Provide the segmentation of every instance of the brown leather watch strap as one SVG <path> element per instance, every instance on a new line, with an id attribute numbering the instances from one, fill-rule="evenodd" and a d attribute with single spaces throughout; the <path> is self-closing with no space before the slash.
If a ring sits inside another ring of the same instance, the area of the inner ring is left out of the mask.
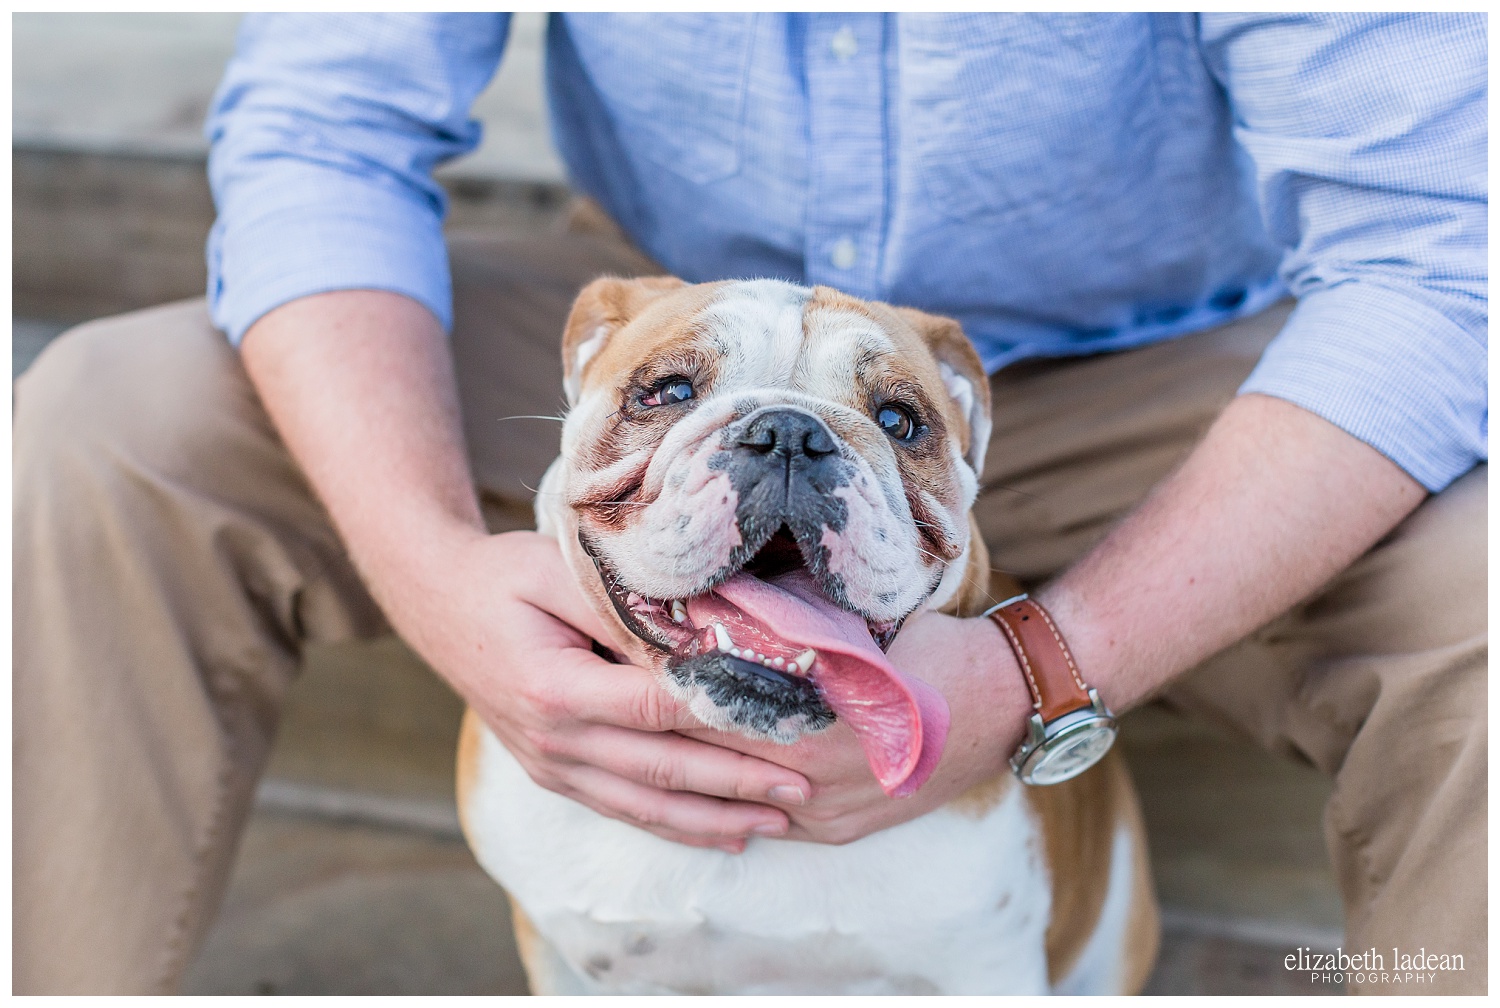
<path id="1" fill-rule="evenodd" d="M 1034 706 L 1045 723 L 1091 704 L 1088 689 L 1062 636 L 1046 609 L 1025 594 L 1005 603 L 988 614 L 1005 635 L 1015 653 L 1032 696 Z"/>

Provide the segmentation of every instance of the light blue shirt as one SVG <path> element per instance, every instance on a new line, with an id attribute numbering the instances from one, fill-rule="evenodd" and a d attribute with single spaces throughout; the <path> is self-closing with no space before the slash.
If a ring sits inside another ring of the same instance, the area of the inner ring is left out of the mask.
<path id="1" fill-rule="evenodd" d="M 1094 353 L 1185 335 L 1258 311 L 1290 292 L 1300 304 L 1242 389 L 1282 397 L 1321 415 L 1384 453 L 1434 491 L 1487 457 L 1487 47 L 1484 15 L 1258 15 L 553 14 L 546 43 L 553 134 L 575 187 L 599 200 L 645 252 L 688 281 L 769 275 L 956 316 L 993 370 L 1023 358 Z M 236 341 L 261 314 L 293 298 L 330 289 L 375 288 L 404 292 L 451 321 L 451 287 L 441 229 L 446 204 L 432 167 L 476 147 L 481 130 L 468 111 L 500 61 L 509 25 L 506 14 L 248 15 L 209 119 L 210 174 L 220 214 L 207 247 L 212 317 Z"/>

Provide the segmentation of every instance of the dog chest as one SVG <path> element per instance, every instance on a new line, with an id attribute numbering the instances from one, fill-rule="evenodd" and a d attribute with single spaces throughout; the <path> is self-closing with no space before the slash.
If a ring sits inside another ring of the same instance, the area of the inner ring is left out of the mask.
<path id="1" fill-rule="evenodd" d="M 586 807 L 536 786 L 494 737 L 483 730 L 473 784 L 461 798 L 466 834 L 480 862 L 523 908 L 578 992 L 659 993 L 980 993 L 1046 991 L 1044 936 L 1050 900 L 1040 838 L 1017 788 L 981 817 L 945 809 L 841 847 L 753 838 L 742 855 L 683 847 L 594 813 Z"/>

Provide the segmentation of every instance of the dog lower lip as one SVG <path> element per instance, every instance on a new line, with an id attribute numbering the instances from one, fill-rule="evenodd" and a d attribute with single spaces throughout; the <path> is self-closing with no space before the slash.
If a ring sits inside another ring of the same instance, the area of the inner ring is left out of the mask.
<path id="1" fill-rule="evenodd" d="M 622 586 L 580 529 L 578 536 L 578 542 L 595 567 L 605 589 L 606 595 L 627 629 L 651 648 L 670 654 L 677 645 L 659 628 L 647 625 L 632 611 L 629 600 L 632 596 L 644 601 L 638 593 L 632 592 Z M 674 626 L 673 629 L 687 631 L 691 628 Z M 662 604 L 666 613 L 667 599 Z"/>
<path id="2" fill-rule="evenodd" d="M 725 660 L 734 663 L 734 667 L 742 674 L 754 675 L 771 683 L 784 686 L 793 686 L 798 681 L 797 677 L 785 673 L 752 660 L 730 656 L 725 656 Z"/>

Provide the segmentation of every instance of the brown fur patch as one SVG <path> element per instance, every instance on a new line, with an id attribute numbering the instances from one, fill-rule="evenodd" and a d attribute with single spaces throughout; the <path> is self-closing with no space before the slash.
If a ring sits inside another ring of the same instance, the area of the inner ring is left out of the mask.
<path id="1" fill-rule="evenodd" d="M 605 325 L 609 333 L 586 370 L 600 369 L 602 373 L 624 377 L 636 375 L 643 361 L 668 361 L 680 355 L 698 334 L 695 319 L 720 293 L 725 284 L 715 283 L 687 286 L 674 278 L 646 278 L 637 280 L 601 279 L 585 288 L 569 319 L 564 346 L 565 359 L 600 326 Z M 586 307 L 586 300 L 598 285 L 609 284 L 597 292 L 601 297 L 597 307 Z"/>
<path id="2" fill-rule="evenodd" d="M 899 405 L 911 412 L 927 433 L 908 442 L 891 442 L 907 503 L 924 549 L 936 559 L 951 561 L 962 549 L 961 541 L 943 534 L 943 529 L 951 525 L 951 517 L 945 522 L 929 502 L 935 501 L 951 514 L 959 505 L 952 458 L 947 447 L 950 428 L 960 433 L 960 444 L 966 444 L 968 420 L 960 415 L 946 390 L 936 361 L 921 336 L 888 305 L 858 300 L 831 288 L 817 286 L 806 310 L 807 317 L 826 310 L 846 311 L 870 319 L 892 344 L 894 352 L 870 353 L 856 369 L 859 392 L 849 404 L 864 415 L 874 417 L 885 404 Z"/>
<path id="3" fill-rule="evenodd" d="M 461 827 L 467 836 L 468 831 L 467 810 L 471 795 L 478 782 L 480 749 L 480 721 L 476 712 L 470 707 L 466 707 L 461 723 L 456 755 L 455 782 L 455 792 Z"/>
<path id="4" fill-rule="evenodd" d="M 653 451 L 681 415 L 679 406 L 645 410 L 635 402 L 654 382 L 679 375 L 690 379 L 700 394 L 710 387 L 717 375 L 715 355 L 702 345 L 705 338 L 698 325 L 699 315 L 718 296 L 723 284 L 685 285 L 673 278 L 619 279 L 605 278 L 586 286 L 570 316 L 564 342 L 564 367 L 571 367 L 579 345 L 602 325 L 609 333 L 584 370 L 614 376 L 606 388 L 615 409 L 597 417 L 578 439 L 584 454 L 573 463 L 575 475 L 610 472 L 609 478 L 572 480 L 568 507 L 588 513 L 589 520 L 609 528 L 619 528 L 645 501 L 637 497 Z M 635 456 L 640 464 L 621 468 L 620 463 Z"/>
<path id="5" fill-rule="evenodd" d="M 955 403 L 951 409 L 956 418 L 955 429 L 962 431 L 962 451 L 965 457 L 976 463 L 973 450 L 974 424 L 981 416 L 987 420 L 992 415 L 989 380 L 979 356 L 957 321 L 947 317 L 934 315 L 912 308 L 891 306 L 891 311 L 921 337 L 931 355 L 939 362 L 947 365 L 970 382 L 975 399 L 974 412 L 971 416 L 961 416 Z"/>
<path id="6" fill-rule="evenodd" d="M 1061 784 L 1027 789 L 1026 794 L 1043 827 L 1047 842 L 1047 859 L 1052 878 L 1053 905 L 1046 938 L 1050 982 L 1056 983 L 1070 971 L 1097 927 L 1108 886 L 1115 834 L 1123 828 L 1132 835 L 1133 859 L 1127 869 L 1134 873 L 1126 937 L 1126 973 L 1119 993 L 1137 993 L 1145 984 L 1159 945 L 1159 917 L 1151 881 L 1144 829 L 1138 801 L 1121 753 L 1116 749 L 1083 775 Z"/>
<path id="7" fill-rule="evenodd" d="M 570 380 L 582 377 L 575 374 L 578 348 L 602 328 L 611 335 L 637 315 L 652 301 L 666 294 L 686 286 L 680 278 L 668 276 L 628 279 L 613 277 L 602 277 L 585 286 L 576 298 L 565 323 L 561 348 L 565 377 Z"/>
<path id="8" fill-rule="evenodd" d="M 1046 935 L 1049 982 L 1056 984 L 1073 967 L 1096 926 L 1107 890 L 1117 814 L 1116 802 L 1122 769 L 1118 752 L 1111 752 L 1099 763 L 1074 779 L 1051 786 L 1025 788 L 1027 799 L 1040 822 L 1046 844 L 1046 857 L 1051 879 L 1053 902 Z"/>
<path id="9" fill-rule="evenodd" d="M 520 958 L 528 976 L 528 985 L 533 994 L 544 993 L 537 990 L 539 980 L 544 974 L 545 943 L 524 911 L 512 899 L 511 903 L 513 929 Z"/>
<path id="10" fill-rule="evenodd" d="M 1071 969 L 1097 925 L 1107 891 L 1115 832 L 1123 826 L 1133 837 L 1133 885 L 1126 939 L 1126 974 L 1120 993 L 1137 994 L 1145 985 L 1158 952 L 1160 931 L 1159 912 L 1151 879 L 1144 826 L 1139 803 L 1122 756 L 1116 749 L 1090 770 L 1071 781 L 1052 786 L 1024 788 L 1027 799 L 1046 840 L 1046 859 L 1051 881 L 1053 904 L 1046 936 L 1049 982 L 1055 984 Z M 1025 589 L 1011 574 L 989 570 L 987 549 L 971 514 L 970 518 L 972 546 L 964 581 L 943 612 L 970 618 Z M 1007 772 L 968 788 L 948 806 L 973 818 L 982 818 L 997 806 L 1012 787 L 1022 786 Z"/>
<path id="11" fill-rule="evenodd" d="M 1121 769 L 1123 799 L 1120 803 L 1126 824 L 1134 839 L 1132 870 L 1135 874 L 1126 934 L 1126 974 L 1120 991 L 1124 994 L 1139 994 L 1146 984 L 1159 951 L 1161 930 L 1160 915 L 1150 868 L 1145 826 L 1138 798 L 1128 773 Z"/>

